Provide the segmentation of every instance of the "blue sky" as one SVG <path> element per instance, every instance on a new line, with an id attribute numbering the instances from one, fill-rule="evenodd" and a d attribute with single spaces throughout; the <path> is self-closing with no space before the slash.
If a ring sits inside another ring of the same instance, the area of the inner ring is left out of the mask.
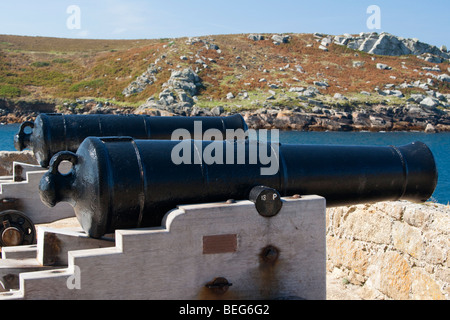
<path id="1" fill-rule="evenodd" d="M 16 0 L 3 2 L 0 6 L 0 34 L 100 39 L 145 39 L 241 33 L 281 33 L 285 32 L 302 33 L 321 32 L 331 34 L 355 33 L 373 31 L 384 31 L 400 36 L 419 39 L 424 42 L 440 46 L 444 44 L 450 47 L 450 1 L 446 0 L 410 1 L 396 0 L 347 0 L 269 1 L 242 0 L 238 1 L 172 0 L 161 1 L 147 0 L 48 0 L 32 1 Z M 380 8 L 381 28 L 376 30 L 370 30 L 366 23 L 371 14 L 366 13 L 369 5 L 376 5 Z M 76 5 L 80 10 L 77 29 L 68 29 L 67 20 L 74 16 L 66 11 L 70 5 Z"/>

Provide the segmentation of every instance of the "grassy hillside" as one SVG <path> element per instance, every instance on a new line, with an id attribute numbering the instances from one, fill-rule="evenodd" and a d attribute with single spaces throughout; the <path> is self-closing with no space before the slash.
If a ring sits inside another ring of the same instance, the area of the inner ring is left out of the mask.
<path id="1" fill-rule="evenodd" d="M 144 40 L 84 40 L 0 35 L 0 98 L 25 101 L 33 100 L 62 102 L 71 101 L 77 98 L 113 99 L 120 105 L 138 106 L 152 96 L 158 95 L 161 90 L 161 85 L 169 79 L 172 70 L 189 66 L 197 70 L 204 85 L 198 96 L 200 105 L 212 106 L 219 101 L 226 101 L 226 94 L 232 92 L 235 96 L 244 90 L 248 92 L 250 98 L 246 103 L 269 96 L 268 90 L 287 91 L 290 87 L 314 85 L 314 81 L 326 81 L 330 87 L 321 88 L 321 93 L 331 97 L 337 92 L 359 101 L 377 102 L 386 98 L 378 95 L 362 96 L 361 91 L 374 92 L 375 87 L 383 88 L 387 82 L 396 85 L 420 80 L 426 82 L 428 77 L 421 67 L 432 67 L 436 65 L 412 56 L 375 56 L 331 43 L 327 51 L 319 50 L 319 44 L 312 34 L 292 34 L 289 43 L 274 44 L 268 35 L 264 41 L 254 41 L 247 38 L 247 34 L 236 35 L 222 35 L 199 37 L 208 42 L 187 43 L 188 38 Z M 161 69 L 154 84 L 147 86 L 142 92 L 126 97 L 121 92 L 155 61 Z M 449 82 L 438 82 L 433 89 L 442 93 L 450 93 Z M 412 93 L 424 93 L 421 88 L 407 88 L 401 91 L 407 96 Z M 377 63 L 388 64 L 393 70 L 380 70 L 375 67 Z M 440 63 L 441 73 L 448 73 L 449 62 Z M 199 58 L 206 62 L 206 68 L 198 63 Z M 354 67 L 354 61 L 360 61 L 359 67 Z M 300 73 L 297 66 L 301 66 L 305 73 Z M 393 96 L 390 101 L 395 103 Z"/>

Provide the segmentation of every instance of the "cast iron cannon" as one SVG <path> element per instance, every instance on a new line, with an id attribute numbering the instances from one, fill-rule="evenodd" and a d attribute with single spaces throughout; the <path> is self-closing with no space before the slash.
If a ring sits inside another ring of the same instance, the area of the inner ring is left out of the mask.
<path id="1" fill-rule="evenodd" d="M 59 151 L 70 151 L 75 152 L 86 137 L 91 136 L 101 137 L 108 136 L 128 136 L 138 139 L 171 139 L 172 132 L 177 129 L 185 129 L 194 135 L 194 121 L 201 121 L 201 130 L 218 129 L 225 136 L 227 129 L 238 129 L 247 130 L 247 126 L 242 116 L 238 114 L 226 117 L 189 117 L 175 116 L 171 117 L 140 115 L 100 115 L 96 114 L 86 115 L 41 114 L 36 117 L 35 122 L 28 121 L 21 124 L 19 131 L 14 138 L 15 147 L 19 152 L 28 147 L 32 149 L 39 164 L 43 167 L 48 167 L 51 157 Z"/>
<path id="2" fill-rule="evenodd" d="M 39 186 L 41 199 L 47 205 L 51 207 L 62 201 L 69 202 L 74 208 L 75 214 L 86 233 L 95 238 L 119 229 L 160 226 L 164 215 L 178 205 L 255 198 L 264 193 L 257 188 L 261 186 L 275 190 L 273 199 L 277 200 L 276 192 L 283 196 L 316 194 L 325 197 L 328 206 L 334 206 L 402 199 L 418 202 L 426 201 L 433 193 L 437 183 L 437 171 L 433 155 L 425 144 L 417 142 L 398 147 L 309 145 L 284 144 L 246 140 L 203 141 L 193 140 L 172 141 L 168 140 L 135 140 L 129 137 L 87 137 L 76 152 L 60 152 L 51 159 L 49 169 L 42 178 Z M 58 171 L 59 163 L 65 160 L 74 164 L 70 173 L 63 174 Z"/>

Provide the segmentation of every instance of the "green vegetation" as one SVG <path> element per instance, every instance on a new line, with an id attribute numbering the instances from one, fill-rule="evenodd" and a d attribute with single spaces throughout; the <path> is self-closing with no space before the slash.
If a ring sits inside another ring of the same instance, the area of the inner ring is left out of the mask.
<path id="1" fill-rule="evenodd" d="M 16 87 L 8 85 L 0 85 L 0 97 L 5 98 L 14 98 L 19 97 L 26 94 L 27 92 Z"/>
<path id="2" fill-rule="evenodd" d="M 81 81 L 71 86 L 70 85 L 69 91 L 74 92 L 79 92 L 85 90 L 95 89 L 99 88 L 104 85 L 104 80 L 102 79 L 94 79 L 96 80 L 91 80 Z"/>
<path id="3" fill-rule="evenodd" d="M 36 61 L 38 62 L 33 62 L 31 65 L 31 66 L 39 68 L 44 67 L 50 66 L 50 63 L 48 62 L 40 61 Z"/>
<path id="4" fill-rule="evenodd" d="M 61 58 L 57 58 L 55 59 L 51 62 L 56 63 L 63 64 L 71 62 L 71 60 L 69 59 Z"/>
<path id="5" fill-rule="evenodd" d="M 130 102 L 116 101 L 118 100 L 111 101 L 110 99 L 102 98 L 95 98 L 96 103 L 97 102 L 100 102 L 104 104 L 107 102 L 109 102 L 114 105 L 120 107 L 130 107 L 137 108 L 144 103 L 145 103 L 145 100 L 143 100 L 136 102 Z M 85 98 L 83 99 L 87 99 L 89 98 Z"/>

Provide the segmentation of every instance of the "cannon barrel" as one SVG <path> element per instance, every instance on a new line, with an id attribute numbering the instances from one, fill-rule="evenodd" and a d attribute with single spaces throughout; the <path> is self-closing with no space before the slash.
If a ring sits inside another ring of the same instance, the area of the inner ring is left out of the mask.
<path id="1" fill-rule="evenodd" d="M 312 194 L 324 196 L 328 207 L 333 206 L 402 199 L 417 202 L 426 201 L 433 193 L 437 183 L 437 171 L 433 155 L 425 144 L 417 142 L 402 146 L 347 146 L 282 144 L 249 140 L 202 141 L 190 140 L 177 141 L 165 140 L 137 140 L 127 137 L 88 137 L 80 146 L 76 154 L 71 152 L 60 152 L 52 158 L 49 169 L 42 178 L 39 188 L 42 201 L 50 207 L 61 201 L 69 202 L 74 208 L 75 214 L 86 233 L 95 238 L 119 229 L 160 226 L 166 213 L 178 205 L 211 202 L 219 202 L 231 199 L 249 199 L 249 193 L 255 186 L 265 186 L 277 190 L 281 196 L 304 195 Z M 57 167 L 63 159 L 73 163 L 72 171 L 67 174 L 59 173 Z"/>
<path id="2" fill-rule="evenodd" d="M 157 139 L 161 140 L 170 139 L 173 131 L 177 129 L 186 129 L 190 134 L 194 135 L 194 121 L 202 121 L 202 132 L 211 129 L 217 129 L 225 136 L 227 129 L 237 129 L 248 130 L 247 126 L 242 116 L 238 114 L 225 117 L 188 117 L 176 116 L 170 117 L 142 115 L 101 115 L 97 114 L 83 115 L 68 115 L 52 113 L 38 115 L 34 122 L 29 121 L 22 123 L 18 132 L 14 138 L 15 147 L 19 152 L 28 147 L 32 149 L 39 164 L 43 167 L 48 167 L 51 157 L 59 151 L 70 151 L 75 152 L 86 137 L 93 136 L 101 137 L 110 136 L 128 136 L 138 139 Z"/>

